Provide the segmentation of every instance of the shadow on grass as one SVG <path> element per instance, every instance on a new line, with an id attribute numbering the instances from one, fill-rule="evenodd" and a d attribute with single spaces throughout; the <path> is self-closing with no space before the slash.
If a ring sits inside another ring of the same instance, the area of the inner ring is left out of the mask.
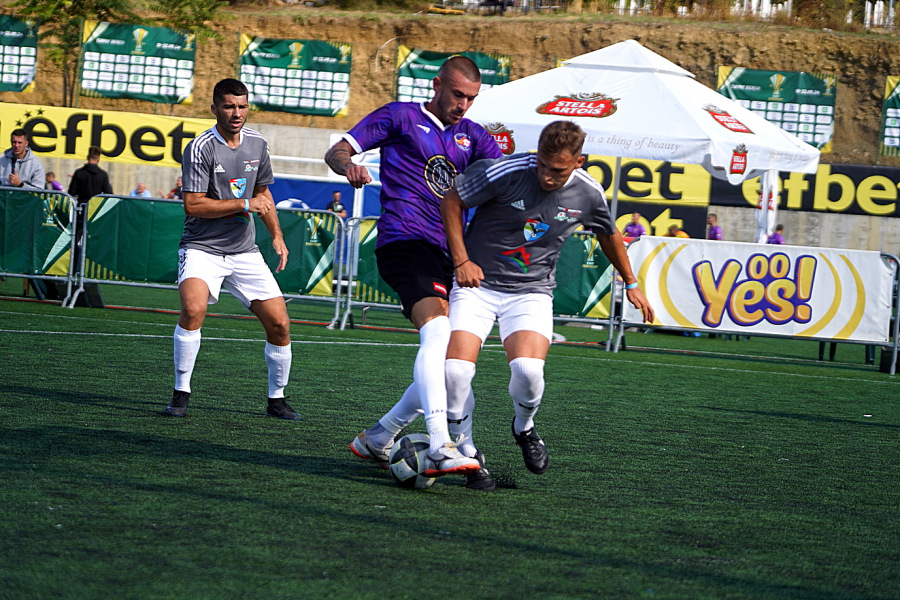
<path id="1" fill-rule="evenodd" d="M 775 411 L 750 410 L 742 409 L 732 409 L 713 406 L 699 406 L 702 408 L 713 411 L 746 414 L 814 422 L 859 425 L 869 427 L 878 427 L 885 428 L 900 429 L 900 425 L 885 423 L 829 417 L 818 415 L 813 415 Z"/>

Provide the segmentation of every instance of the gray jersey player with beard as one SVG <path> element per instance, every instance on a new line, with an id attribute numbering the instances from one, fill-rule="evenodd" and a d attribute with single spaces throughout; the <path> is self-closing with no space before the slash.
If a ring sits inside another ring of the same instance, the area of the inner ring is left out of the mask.
<path id="1" fill-rule="evenodd" d="M 484 271 L 484 279 L 481 283 L 485 288 L 506 292 L 551 294 L 556 285 L 555 272 L 557 261 L 566 238 L 581 225 L 601 235 L 611 235 L 615 231 L 602 186 L 582 169 L 576 169 L 560 189 L 545 191 L 540 185 L 536 174 L 537 154 L 518 154 L 496 160 L 479 160 L 456 178 L 456 188 L 466 208 L 479 207 L 465 235 L 465 243 L 469 258 Z"/>
<path id="2" fill-rule="evenodd" d="M 240 146 L 235 149 L 230 148 L 214 126 L 193 140 L 186 147 L 183 159 L 183 192 L 203 193 L 208 197 L 222 200 L 236 198 L 251 199 L 256 187 L 271 185 L 274 181 L 267 142 L 259 133 L 246 127 L 241 130 Z M 217 218 L 186 217 L 180 248 L 198 249 L 212 254 L 223 255 L 257 251 L 253 218 L 249 212 L 244 211 Z"/>

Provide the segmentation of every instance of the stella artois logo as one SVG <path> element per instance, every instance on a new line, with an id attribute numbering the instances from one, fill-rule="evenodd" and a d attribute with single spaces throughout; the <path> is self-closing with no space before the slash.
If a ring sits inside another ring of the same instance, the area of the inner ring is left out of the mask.
<path id="1" fill-rule="evenodd" d="M 754 133 L 748 127 L 724 110 L 710 104 L 704 107 L 703 107 L 719 124 L 732 131 L 740 133 Z"/>
<path id="2" fill-rule="evenodd" d="M 569 95 L 557 95 L 553 100 L 540 105 L 535 111 L 540 114 L 544 114 L 575 117 L 587 117 L 602 118 L 607 117 L 615 113 L 617 109 L 616 103 L 618 100 L 601 93 L 577 93 Z"/>
<path id="3" fill-rule="evenodd" d="M 489 123 L 485 128 L 488 133 L 493 136 L 503 155 L 510 155 L 515 153 L 515 142 L 513 136 L 514 131 L 509 129 L 503 123 Z"/>
<path id="4" fill-rule="evenodd" d="M 734 149 L 730 169 L 731 174 L 739 174 L 743 175 L 745 173 L 747 166 L 747 147 L 743 144 L 741 144 Z"/>

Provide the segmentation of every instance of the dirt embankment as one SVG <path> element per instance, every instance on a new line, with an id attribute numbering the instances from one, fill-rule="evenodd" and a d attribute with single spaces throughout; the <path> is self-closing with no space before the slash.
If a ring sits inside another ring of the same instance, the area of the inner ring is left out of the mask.
<path id="1" fill-rule="evenodd" d="M 194 105 L 185 106 L 152 106 L 145 102 L 80 98 L 81 108 L 121 110 L 207 117 L 212 85 L 220 78 L 234 76 L 238 33 L 275 37 L 350 42 L 354 45 L 349 118 L 338 119 L 269 112 L 253 114 L 253 122 L 337 129 L 346 129 L 371 110 L 391 100 L 396 44 L 442 51 L 478 50 L 512 55 L 512 78 L 520 78 L 554 67 L 558 59 L 565 59 L 631 38 L 694 73 L 700 82 L 715 88 L 718 65 L 763 69 L 833 73 L 839 77 L 834 153 L 822 157 L 825 162 L 900 166 L 900 160 L 878 156 L 878 137 L 886 75 L 900 75 L 900 45 L 891 38 L 873 34 L 848 35 L 825 31 L 807 31 L 754 23 L 692 23 L 619 18 L 602 20 L 560 15 L 552 17 L 513 16 L 367 15 L 333 13 L 299 6 L 276 6 L 265 12 L 232 11 L 215 25 L 222 39 L 201 43 L 197 55 Z M 34 94 L 0 93 L 0 100 L 37 104 L 62 105 L 61 78 L 42 62 Z"/>

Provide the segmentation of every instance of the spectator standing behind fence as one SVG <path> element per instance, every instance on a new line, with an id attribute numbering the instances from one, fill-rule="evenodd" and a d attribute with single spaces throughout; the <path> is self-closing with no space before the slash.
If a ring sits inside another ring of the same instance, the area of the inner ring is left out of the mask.
<path id="1" fill-rule="evenodd" d="M 775 228 L 774 232 L 768 236 L 767 240 L 767 244 L 785 245 L 785 241 L 783 237 L 783 232 L 784 228 L 782 224 L 778 224 Z"/>
<path id="2" fill-rule="evenodd" d="M 55 173 L 51 171 L 52 172 L 47 172 L 45 179 L 46 182 L 44 188 L 47 190 L 63 192 L 64 188 L 60 182 L 55 179 Z"/>
<path id="3" fill-rule="evenodd" d="M 332 194 L 332 199 L 326 207 L 326 209 L 336 214 L 344 220 L 347 216 L 346 208 L 341 199 L 341 192 L 336 190 Z"/>
<path id="4" fill-rule="evenodd" d="M 102 150 L 97 146 L 90 146 L 88 154 L 88 160 L 86 164 L 76 169 L 69 184 L 68 193 L 76 199 L 77 204 L 81 205 L 88 202 L 93 197 L 100 194 L 113 194 L 108 175 L 99 165 Z"/>
<path id="5" fill-rule="evenodd" d="M 20 187 L 35 189 L 44 189 L 45 181 L 45 169 L 29 147 L 29 141 L 26 131 L 20 127 L 12 131 L 10 138 L 11 145 L 0 158 L 0 184 L 7 186 Z"/>
<path id="6" fill-rule="evenodd" d="M 634 212 L 632 216 L 631 222 L 627 224 L 623 230 L 623 236 L 630 238 L 638 238 L 646 234 L 646 230 L 640 222 L 641 216 L 639 212 Z"/>
<path id="7" fill-rule="evenodd" d="M 707 230 L 707 240 L 714 240 L 721 241 L 723 236 L 721 227 L 717 225 L 717 215 L 713 213 L 709 213 L 707 217 L 707 223 L 709 226 Z"/>
<path id="8" fill-rule="evenodd" d="M 135 197 L 151 197 L 151 193 L 146 188 L 146 184 L 143 182 L 139 182 L 134 190 L 131 191 L 129 195 Z"/>
<path id="9" fill-rule="evenodd" d="M 180 200 L 183 199 L 182 181 L 182 177 L 178 177 L 175 182 L 174 188 L 167 193 L 165 193 L 161 190 L 158 190 L 159 197 L 169 199 L 176 199 Z"/>
<path id="10" fill-rule="evenodd" d="M 351 163 L 351 155 L 378 147 L 382 148 L 380 201 L 384 212 L 378 222 L 376 257 L 380 276 L 398 293 L 404 314 L 420 332 L 420 344 L 414 364 L 414 380 L 394 408 L 373 427 L 360 433 L 351 444 L 353 454 L 385 465 L 396 435 L 423 410 L 430 439 L 429 458 L 435 462 L 435 476 L 456 472 L 474 472 L 480 469 L 478 461 L 460 454 L 448 431 L 447 401 L 443 367 L 450 330 L 448 315 L 448 297 L 453 275 L 453 263 L 449 257 L 439 209 L 441 199 L 451 186 L 454 176 L 476 160 L 502 156 L 496 141 L 479 125 L 463 117 L 480 91 L 481 73 L 470 58 L 455 56 L 445 61 L 433 81 L 434 97 L 426 103 L 392 102 L 367 115 L 327 152 L 325 160 L 334 172 L 346 176 L 352 187 L 359 188 L 371 181 L 367 168 Z"/>
<path id="11" fill-rule="evenodd" d="M 271 235 L 273 248 L 280 259 L 275 272 L 283 270 L 288 262 L 288 253 L 269 186 L 274 182 L 268 144 L 261 134 L 244 126 L 249 112 L 248 90 L 242 82 L 230 78 L 219 81 L 214 87 L 211 111 L 216 120 L 215 126 L 199 135 L 187 145 L 183 157 L 185 225 L 179 248 L 178 281 L 181 309 L 174 335 L 175 384 L 171 401 L 162 414 L 172 417 L 185 417 L 191 391 L 191 379 L 201 342 L 201 330 L 208 305 L 216 302 L 223 286 L 259 319 L 266 333 L 264 355 L 268 377 L 268 404 L 266 412 L 269 416 L 299 421 L 302 417 L 287 404 L 284 391 L 289 379 L 292 362 L 290 324 L 283 294 L 256 244 L 253 213 L 257 214 Z"/>

